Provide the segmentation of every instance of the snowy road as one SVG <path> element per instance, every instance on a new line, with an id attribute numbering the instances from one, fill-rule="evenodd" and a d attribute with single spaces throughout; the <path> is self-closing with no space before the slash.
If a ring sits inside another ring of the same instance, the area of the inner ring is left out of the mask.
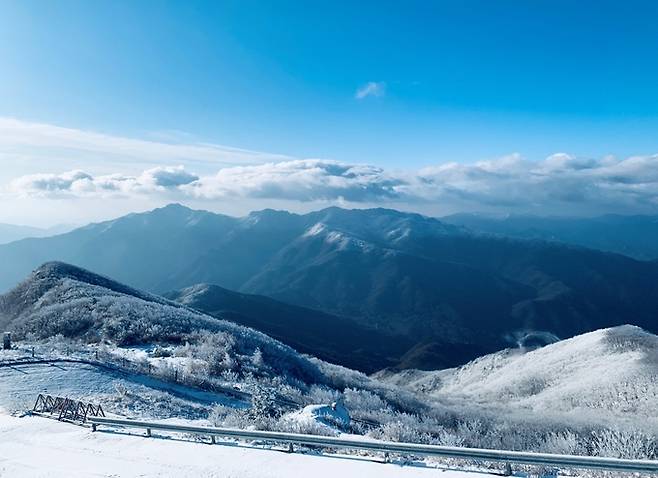
<path id="1" fill-rule="evenodd" d="M 344 457 L 333 457 L 283 453 L 279 451 L 220 445 L 209 445 L 172 439 L 164 439 L 109 433 L 93 433 L 88 429 L 39 417 L 18 418 L 0 414 L 0 478 L 13 478 L 146 477 L 174 478 L 199 477 L 245 478 L 304 477 L 322 478 L 329 477 L 389 478 L 398 477 L 485 478 L 492 475 L 474 472 L 446 471 L 428 468 L 384 464 Z"/>

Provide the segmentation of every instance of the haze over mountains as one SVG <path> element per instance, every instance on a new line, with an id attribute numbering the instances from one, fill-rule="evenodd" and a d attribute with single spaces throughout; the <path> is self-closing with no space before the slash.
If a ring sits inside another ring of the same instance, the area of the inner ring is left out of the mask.
<path id="1" fill-rule="evenodd" d="M 28 239 L 0 246 L 0 290 L 11 287 L 42 263 L 51 260 L 67 261 L 151 292 L 164 293 L 207 312 L 233 313 L 236 321 L 260 328 L 303 350 L 310 350 L 324 342 L 326 357 L 342 362 L 347 349 L 339 347 L 341 333 L 363 342 L 372 338 L 374 345 L 364 346 L 363 354 L 378 357 L 377 363 L 350 363 L 368 371 L 388 366 L 426 368 L 454 366 L 513 344 L 517 335 L 535 329 L 564 338 L 595 329 L 630 323 L 658 332 L 658 263 L 555 242 L 517 239 L 479 233 L 432 218 L 385 209 L 355 210 L 332 208 L 303 215 L 265 209 L 240 219 L 172 205 L 146 213 L 133 214 L 108 222 L 90 225 L 63 235 L 41 239 Z M 176 292 L 201 283 L 216 285 Z M 243 296 L 223 290 L 228 289 L 253 296 Z M 273 298 L 275 302 L 252 294 Z"/>
<path id="2" fill-rule="evenodd" d="M 641 215 L 627 216 L 610 214 L 591 218 L 569 217 L 544 217 L 524 215 L 512 215 L 500 216 L 481 214 L 455 214 L 440 219 L 447 223 L 466 227 L 475 231 L 523 239 L 536 239 L 560 242 L 627 255 L 642 260 L 658 260 L 658 216 L 647 216 Z"/>
<path id="3" fill-rule="evenodd" d="M 46 237 L 71 231 L 75 227 L 70 225 L 58 225 L 48 228 L 38 228 L 34 227 L 9 224 L 0 224 L 0 244 L 4 244 L 23 239 L 26 238 L 37 237 Z"/>

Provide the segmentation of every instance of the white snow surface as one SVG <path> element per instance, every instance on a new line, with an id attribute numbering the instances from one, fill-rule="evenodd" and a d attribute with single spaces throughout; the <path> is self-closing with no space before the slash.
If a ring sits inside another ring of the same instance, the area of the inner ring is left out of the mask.
<path id="1" fill-rule="evenodd" d="M 39 417 L 15 417 L 0 414 L 0 478 L 57 478 L 112 477 L 206 478 L 217 477 L 245 478 L 296 477 L 312 476 L 316 478 L 355 477 L 363 478 L 370 477 L 384 478 L 395 477 L 436 477 L 437 473 L 443 478 L 470 478 L 492 476 L 487 474 L 462 471 L 444 471 L 433 468 L 378 463 L 355 457 L 320 456 L 309 454 L 289 454 L 276 450 L 252 448 L 231 443 L 211 445 L 170 437 L 162 438 L 108 431 L 93 432 L 88 428 Z"/>
<path id="2" fill-rule="evenodd" d="M 236 400 L 220 394 L 193 389 L 183 385 L 167 382 L 148 376 L 115 372 L 90 365 L 69 363 L 22 365 L 0 368 L 0 408 L 10 412 L 23 411 L 31 409 L 38 393 L 68 397 L 101 404 L 106 411 L 123 413 L 129 412 L 131 416 L 139 418 L 155 418 L 160 419 L 174 417 L 196 418 L 207 416 L 211 406 L 217 404 L 240 408 L 246 405 Z"/>
<path id="3" fill-rule="evenodd" d="M 640 417 L 654 421 L 658 413 L 658 337 L 634 326 L 621 326 L 596 331 L 558 342 L 533 351 L 507 350 L 479 358 L 459 368 L 432 372 L 408 370 L 393 374 L 379 373 L 378 378 L 439 398 L 461 400 L 474 405 L 515 407 L 536 412 L 596 413 L 600 415 Z"/>
<path id="4" fill-rule="evenodd" d="M 298 423 L 301 425 L 316 424 L 327 429 L 327 431 L 331 431 L 337 433 L 349 426 L 350 422 L 350 418 L 349 413 L 345 407 L 338 403 L 323 405 L 308 405 L 302 409 L 294 412 L 288 413 L 285 418 Z"/>

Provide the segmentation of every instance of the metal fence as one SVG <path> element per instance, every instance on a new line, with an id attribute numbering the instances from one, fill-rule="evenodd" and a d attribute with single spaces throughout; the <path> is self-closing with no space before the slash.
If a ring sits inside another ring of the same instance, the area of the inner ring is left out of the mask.
<path id="1" fill-rule="evenodd" d="M 34 412 L 58 416 L 58 420 L 68 420 L 85 422 L 88 417 L 106 417 L 101 406 L 70 399 L 67 397 L 55 397 L 43 394 L 39 394 L 32 410 Z"/>
<path id="2" fill-rule="evenodd" d="M 465 459 L 514 464 L 549 466 L 561 468 L 577 468 L 624 472 L 658 473 L 658 461 L 563 455 L 455 447 L 379 441 L 361 439 L 341 438 L 279 432 L 243 430 L 211 427 L 202 427 L 120 419 L 94 417 L 89 419 L 95 432 L 99 426 L 113 426 L 145 429 L 149 437 L 152 430 L 186 433 L 210 437 L 213 442 L 215 436 L 229 437 L 247 440 L 261 440 L 279 443 L 289 444 L 292 452 L 292 445 L 306 445 L 324 448 L 362 450 L 394 454 Z"/>

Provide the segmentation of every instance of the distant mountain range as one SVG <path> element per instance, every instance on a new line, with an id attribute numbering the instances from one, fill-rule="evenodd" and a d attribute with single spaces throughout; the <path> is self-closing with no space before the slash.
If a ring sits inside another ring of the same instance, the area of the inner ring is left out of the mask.
<path id="1" fill-rule="evenodd" d="M 19 240 L 26 238 L 37 237 L 47 237 L 68 232 L 75 228 L 75 226 L 67 225 L 59 225 L 48 228 L 39 228 L 27 226 L 7 224 L 0 223 L 0 244 L 4 244 Z"/>
<path id="2" fill-rule="evenodd" d="M 642 260 L 658 260 L 658 215 L 653 216 L 639 215 L 634 216 L 612 215 L 605 215 L 591 218 L 526 216 L 522 215 L 498 216 L 479 214 L 458 214 L 441 218 L 441 220 L 447 223 L 466 227 L 475 231 L 522 239 L 536 239 L 561 242 L 626 255 Z"/>
<path id="3" fill-rule="evenodd" d="M 133 214 L 50 238 L 28 239 L 0 246 L 0 289 L 8 289 L 45 261 L 60 260 L 93 270 L 138 288 L 168 295 L 206 312 L 233 315 L 236 321 L 261 328 L 303 351 L 322 350 L 326 357 L 344 363 L 345 354 L 373 358 L 350 364 L 368 370 L 386 366 L 405 368 L 438 368 L 459 365 L 478 356 L 501 349 L 516 341 L 516 335 L 529 331 L 543 331 L 561 338 L 628 322 L 658 333 L 658 263 L 551 241 L 518 239 L 474 232 L 462 226 L 419 215 L 383 209 L 355 210 L 332 208 L 303 215 L 264 209 L 240 219 L 172 205 L 146 213 Z M 354 338 L 349 344 L 373 342 L 352 352 L 340 344 L 341 336 Z M 272 301 L 252 295 L 268 296 Z"/>

